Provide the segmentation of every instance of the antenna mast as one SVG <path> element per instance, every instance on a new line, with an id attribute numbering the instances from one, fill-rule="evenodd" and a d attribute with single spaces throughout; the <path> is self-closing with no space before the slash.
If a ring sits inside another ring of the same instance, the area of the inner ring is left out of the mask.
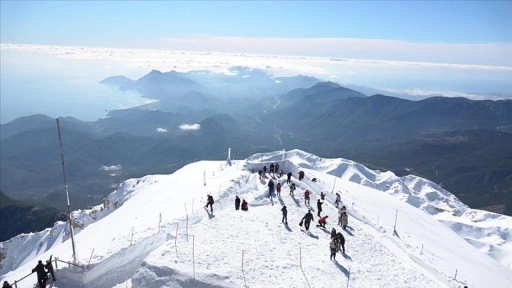
<path id="1" fill-rule="evenodd" d="M 63 146 L 62 144 L 60 128 L 59 120 L 57 117 L 56 121 L 57 121 L 58 134 L 60 147 L 61 161 L 63 173 L 65 189 L 66 196 L 67 200 L 68 216 L 69 226 L 71 237 L 72 246 L 73 254 L 73 259 L 75 264 L 77 263 L 77 259 L 75 247 L 74 236 L 74 231 L 72 223 L 70 203 L 68 190 L 67 181 L 64 163 Z"/>

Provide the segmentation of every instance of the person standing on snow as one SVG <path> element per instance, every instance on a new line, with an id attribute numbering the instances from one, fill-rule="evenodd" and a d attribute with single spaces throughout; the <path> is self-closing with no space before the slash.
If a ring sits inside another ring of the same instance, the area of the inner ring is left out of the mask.
<path id="1" fill-rule="evenodd" d="M 330 248 L 330 260 L 333 261 L 333 260 L 336 261 L 336 254 L 338 246 L 336 239 L 332 239 L 330 242 L 329 246 Z"/>
<path id="2" fill-rule="evenodd" d="M 307 189 L 304 193 L 305 205 L 310 204 L 310 191 L 308 190 Z"/>
<path id="3" fill-rule="evenodd" d="M 274 163 L 271 163 L 269 170 L 269 174 L 273 174 L 274 172 L 274 166 L 275 168 Z"/>
<path id="4" fill-rule="evenodd" d="M 48 278 L 48 274 L 51 274 L 52 276 L 53 281 L 56 281 L 55 274 L 54 275 L 54 270 L 51 260 L 52 256 L 51 255 L 50 260 L 47 260 L 45 265 L 44 267 L 46 268 L 47 272 L 46 278 Z"/>
<path id="5" fill-rule="evenodd" d="M 267 186 L 268 186 L 269 190 L 269 197 L 270 199 L 273 195 L 274 189 L 274 183 L 272 179 L 270 179 Z"/>
<path id="6" fill-rule="evenodd" d="M 338 232 L 336 235 L 337 242 L 339 246 L 338 250 L 343 252 L 345 255 L 345 249 L 344 245 L 345 243 L 345 239 L 341 232 Z"/>
<path id="7" fill-rule="evenodd" d="M 320 197 L 322 198 L 320 198 L 323 202 L 325 199 L 326 193 L 321 192 Z"/>
<path id="8" fill-rule="evenodd" d="M 300 223 L 304 223 L 304 224 L 306 231 L 309 231 L 310 223 L 314 220 L 312 215 L 311 210 L 308 210 L 308 211 L 302 219 Z"/>
<path id="9" fill-rule="evenodd" d="M 291 182 L 292 173 L 290 172 L 288 172 L 287 177 L 287 182 L 285 183 L 290 184 Z"/>
<path id="10" fill-rule="evenodd" d="M 12 286 L 11 283 L 10 285 L 8 281 L 4 281 L 2 287 L 3 288 L 12 288 Z"/>
<path id="11" fill-rule="evenodd" d="M 341 220 L 341 225 L 343 230 L 346 230 L 346 228 L 348 224 L 348 214 L 345 212 L 340 216 Z"/>
<path id="12" fill-rule="evenodd" d="M 263 170 L 261 168 L 258 172 L 259 176 L 259 180 L 263 180 L 262 179 Z"/>
<path id="13" fill-rule="evenodd" d="M 274 168 L 275 173 L 278 173 L 279 171 L 279 167 L 280 167 L 278 163 L 276 161 L 275 166 L 275 170 Z"/>
<path id="14" fill-rule="evenodd" d="M 341 198 L 339 194 L 340 193 L 336 193 L 336 199 L 334 205 L 335 203 L 336 207 L 337 209 L 340 202 L 341 202 Z"/>
<path id="15" fill-rule="evenodd" d="M 211 212 L 213 212 L 213 208 L 214 200 L 212 195 L 208 195 L 207 198 L 207 203 L 205 207 L 206 208 L 208 208 L 209 205 L 210 207 Z"/>
<path id="16" fill-rule="evenodd" d="M 277 197 L 281 197 L 280 193 L 281 191 L 281 184 L 279 181 L 276 186 L 277 196 Z"/>
<path id="17" fill-rule="evenodd" d="M 296 187 L 294 183 L 291 183 L 290 188 L 290 195 L 293 196 L 294 196 L 294 192 L 296 189 Z"/>
<path id="18" fill-rule="evenodd" d="M 305 175 L 304 171 L 299 171 L 299 181 L 302 181 L 304 179 L 304 175 Z"/>
<path id="19" fill-rule="evenodd" d="M 320 213 L 322 212 L 322 207 L 323 201 L 322 203 L 320 199 L 318 199 L 317 204 L 318 213 L 317 214 L 318 217 L 321 217 Z"/>
<path id="20" fill-rule="evenodd" d="M 241 202 L 241 201 L 238 195 L 237 195 L 235 199 L 235 210 L 239 210 Z"/>
<path id="21" fill-rule="evenodd" d="M 283 205 L 282 210 L 281 208 L 282 214 L 282 223 L 287 224 L 288 224 L 287 221 L 287 210 L 286 206 Z"/>
<path id="22" fill-rule="evenodd" d="M 345 206 L 342 206 L 339 210 L 339 212 L 338 225 L 342 226 L 342 215 L 344 212 L 345 214 L 347 210 Z"/>
<path id="23" fill-rule="evenodd" d="M 35 268 L 32 269 L 32 272 L 36 272 L 37 274 L 37 280 L 40 288 L 44 288 L 46 287 L 46 283 L 47 273 L 43 264 L 41 260 L 39 260 L 38 263 Z"/>

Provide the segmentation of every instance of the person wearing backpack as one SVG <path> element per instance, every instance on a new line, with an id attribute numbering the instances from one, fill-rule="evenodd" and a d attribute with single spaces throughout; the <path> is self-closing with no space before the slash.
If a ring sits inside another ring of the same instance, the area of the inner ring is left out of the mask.
<path id="1" fill-rule="evenodd" d="M 294 183 L 291 183 L 290 188 L 290 195 L 293 196 L 294 196 L 294 192 L 296 189 L 296 187 Z"/>
<path id="2" fill-rule="evenodd" d="M 206 208 L 208 208 L 209 205 L 210 207 L 211 212 L 213 212 L 213 208 L 214 200 L 212 195 L 208 195 L 207 198 L 207 203 L 205 207 Z"/>

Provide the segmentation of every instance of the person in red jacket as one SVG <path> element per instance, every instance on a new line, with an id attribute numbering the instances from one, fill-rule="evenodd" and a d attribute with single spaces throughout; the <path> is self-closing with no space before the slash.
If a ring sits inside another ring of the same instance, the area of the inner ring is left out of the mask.
<path id="1" fill-rule="evenodd" d="M 281 184 L 279 181 L 276 186 L 277 196 L 277 197 L 281 197 L 280 192 L 281 194 Z"/>
<path id="2" fill-rule="evenodd" d="M 318 221 L 318 223 L 317 227 L 320 227 L 325 228 L 327 218 L 329 217 L 327 216 L 323 216 L 325 217 L 321 217 Z"/>
<path id="3" fill-rule="evenodd" d="M 310 203 L 310 192 L 311 191 L 307 190 L 304 192 L 305 204 L 306 205 Z"/>

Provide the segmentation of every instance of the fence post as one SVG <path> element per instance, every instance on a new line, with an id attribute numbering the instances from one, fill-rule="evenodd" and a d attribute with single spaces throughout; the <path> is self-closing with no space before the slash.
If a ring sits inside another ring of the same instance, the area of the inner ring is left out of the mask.
<path id="1" fill-rule="evenodd" d="M 300 266 L 302 269 L 301 258 L 301 247 L 299 247 L 299 262 L 300 260 L 299 264 L 300 262 Z"/>
<path id="2" fill-rule="evenodd" d="M 423 253 L 423 249 L 424 245 L 422 243 L 420 255 L 424 254 Z"/>
<path id="3" fill-rule="evenodd" d="M 204 186 L 206 186 L 206 171 L 204 171 L 203 174 L 204 182 Z"/>
<path id="4" fill-rule="evenodd" d="M 333 194 L 335 189 L 336 179 L 338 177 L 334 176 L 335 178 L 332 190 L 331 194 Z"/>
<path id="5" fill-rule="evenodd" d="M 58 257 L 55 257 L 55 269 L 58 269 L 58 263 L 57 265 L 58 261 Z"/>
<path id="6" fill-rule="evenodd" d="M 175 243 L 176 255 L 178 258 L 177 244 L 178 228 L 178 224 L 180 223 L 176 223 L 176 228 Z"/>
<path id="7" fill-rule="evenodd" d="M 93 255 L 94 249 L 93 247 L 91 254 L 88 264 L 87 265 L 87 269 L 89 266 Z"/>
<path id="8" fill-rule="evenodd" d="M 398 208 L 396 211 L 395 220 L 394 229 L 394 233 L 397 234 L 396 229 L 397 218 L 398 212 Z"/>
<path id="9" fill-rule="evenodd" d="M 162 218 L 162 214 L 160 211 L 159 216 L 158 232 L 160 233 L 161 224 Z"/>
<path id="10" fill-rule="evenodd" d="M 455 274 L 454 279 L 457 280 L 456 276 L 457 277 L 458 270 L 457 268 Z"/>
<path id="11" fill-rule="evenodd" d="M 131 235 L 130 246 L 132 245 L 133 239 L 134 230 L 134 226 L 132 226 L 132 231 Z"/>
<path id="12" fill-rule="evenodd" d="M 192 245 L 193 247 L 192 251 L 193 267 L 193 271 L 194 279 L 196 279 L 195 272 L 195 243 L 194 245 L 195 241 L 195 236 L 193 235 L 192 237 L 193 241 Z"/>

